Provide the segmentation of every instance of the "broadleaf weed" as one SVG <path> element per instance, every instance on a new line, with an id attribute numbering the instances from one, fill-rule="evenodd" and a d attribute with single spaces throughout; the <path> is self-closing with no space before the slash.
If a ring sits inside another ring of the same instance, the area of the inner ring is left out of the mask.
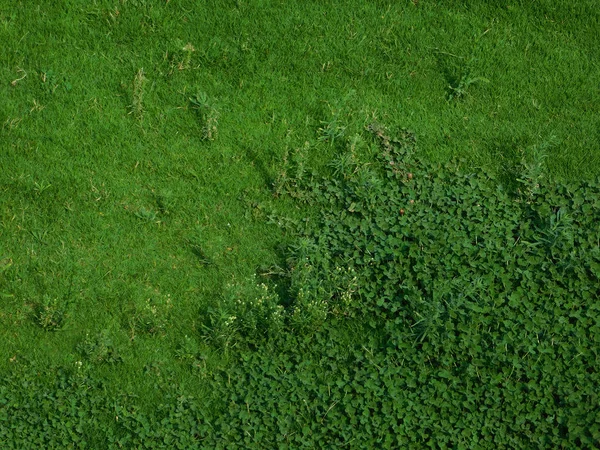
<path id="1" fill-rule="evenodd" d="M 113 364 L 122 362 L 123 360 L 111 338 L 107 330 L 104 330 L 96 336 L 92 338 L 88 334 L 84 340 L 77 347 L 77 349 L 83 357 L 85 359 L 91 363 L 96 364 Z"/>
<path id="2" fill-rule="evenodd" d="M 218 134 L 218 127 L 219 111 L 214 103 L 205 92 L 199 92 L 194 96 L 189 99 L 190 103 L 194 109 L 198 112 L 202 128 L 202 139 L 212 141 L 216 139 Z"/>
<path id="3" fill-rule="evenodd" d="M 46 331 L 57 331 L 63 328 L 68 317 L 68 304 L 65 300 L 45 294 L 44 294 L 41 301 L 37 304 L 36 309 L 35 318 L 38 325 Z"/>

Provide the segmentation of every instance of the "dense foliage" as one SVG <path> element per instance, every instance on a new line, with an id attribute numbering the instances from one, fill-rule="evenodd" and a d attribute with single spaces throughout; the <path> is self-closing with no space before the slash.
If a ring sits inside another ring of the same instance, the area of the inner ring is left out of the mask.
<path id="1" fill-rule="evenodd" d="M 567 185 L 543 179 L 540 148 L 525 160 L 515 181 L 502 183 L 487 172 L 460 162 L 443 167 L 427 165 L 418 158 L 413 134 L 404 130 L 393 133 L 374 122 L 341 149 L 325 177 L 308 170 L 299 151 L 275 186 L 277 195 L 290 195 L 316 213 L 305 220 L 274 220 L 296 231 L 286 267 L 269 271 L 285 289 L 277 289 L 268 277 L 251 290 L 232 287 L 221 301 L 203 311 L 203 338 L 231 356 L 231 363 L 209 372 L 199 372 L 212 393 L 208 398 L 190 398 L 164 383 L 168 394 L 162 407 L 150 412 L 137 409 L 135 399 L 107 391 L 83 367 L 37 374 L 26 366 L 0 384 L 0 440 L 21 448 L 31 446 L 84 448 L 107 442 L 111 448 L 407 448 L 590 448 L 600 441 L 599 373 L 600 325 L 600 183 L 587 181 Z M 91 342 L 82 350 L 97 354 L 100 343 Z M 197 368 L 196 350 L 183 351 Z M 103 351 L 104 363 L 119 363 L 118 359 Z"/>

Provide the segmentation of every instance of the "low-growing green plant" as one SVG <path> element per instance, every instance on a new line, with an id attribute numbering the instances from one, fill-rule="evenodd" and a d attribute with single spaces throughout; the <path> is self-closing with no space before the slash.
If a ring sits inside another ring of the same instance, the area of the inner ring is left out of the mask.
<path id="1" fill-rule="evenodd" d="M 189 42 L 185 44 L 183 40 L 177 39 L 173 43 L 173 50 L 168 52 L 164 57 L 169 59 L 170 65 L 169 75 L 173 75 L 176 70 L 181 71 L 188 70 L 192 68 L 191 64 L 194 53 L 197 51 L 194 45 Z"/>
<path id="2" fill-rule="evenodd" d="M 132 339 L 138 334 L 149 334 L 151 335 L 165 333 L 173 307 L 173 303 L 170 294 L 164 295 L 158 292 L 145 291 L 132 299 L 132 303 L 129 308 L 129 314 L 128 323 L 130 335 Z"/>
<path id="3" fill-rule="evenodd" d="M 203 329 L 202 334 L 207 341 L 219 347 L 226 348 L 234 347 L 240 344 L 254 346 L 276 336 L 283 328 L 285 311 L 280 299 L 275 290 L 263 283 L 259 283 L 254 277 L 244 283 L 229 284 L 225 287 L 222 297 L 214 304 L 203 309 L 201 320 Z"/>
<path id="4" fill-rule="evenodd" d="M 192 44 L 191 43 L 187 43 L 182 49 L 183 53 L 184 53 L 184 57 L 179 66 L 181 70 L 185 69 L 189 69 L 192 57 L 193 54 L 196 50 Z"/>
<path id="5" fill-rule="evenodd" d="M 54 94 L 58 86 L 58 79 L 55 70 L 50 69 L 40 71 L 40 77 L 44 90 L 48 94 Z"/>
<path id="6" fill-rule="evenodd" d="M 206 357 L 202 352 L 199 343 L 192 337 L 185 335 L 182 341 L 180 342 L 175 351 L 175 355 L 178 360 L 186 364 L 193 369 L 205 374 L 207 370 Z"/>
<path id="7" fill-rule="evenodd" d="M 188 335 L 174 350 L 177 360 L 202 372 L 209 394 L 199 399 L 184 394 L 168 378 L 156 377 L 157 387 L 167 393 L 159 407 L 144 412 L 131 394 L 106 390 L 87 364 L 65 369 L 23 367 L 0 382 L 0 438 L 15 445 L 33 439 L 47 447 L 103 442 L 106 447 L 187 448 L 286 448 L 311 447 L 400 448 L 441 446 L 448 448 L 592 448 L 600 438 L 597 401 L 600 306 L 597 301 L 600 276 L 600 182 L 588 181 L 566 185 L 524 171 L 519 178 L 535 185 L 535 190 L 506 188 L 486 172 L 458 162 L 442 166 L 425 163 L 418 156 L 415 136 L 407 130 L 390 131 L 376 122 L 366 127 L 363 139 L 371 148 L 373 157 L 340 157 L 329 176 L 312 175 L 289 181 L 286 188 L 308 191 L 291 197 L 314 206 L 308 221 L 293 219 L 285 228 L 295 236 L 288 250 L 287 266 L 265 271 L 287 279 L 287 299 L 280 298 L 275 287 L 252 278 L 243 283 L 230 283 L 212 304 L 201 308 L 200 335 L 205 345 Z M 169 301 L 161 307 L 160 296 L 144 293 L 131 312 L 133 330 L 151 333 L 160 332 Z M 78 346 L 85 361 L 105 363 L 120 361 L 112 342 L 102 334 Z M 219 369 L 203 357 L 205 348 L 227 356 Z M 24 425 L 14 432 L 15 419 Z M 14 387 L 26 381 L 28 390 Z M 149 372 L 161 369 L 146 365 Z"/>
<path id="8" fill-rule="evenodd" d="M 0 448 L 593 448 L 600 439 L 597 420 L 598 276 L 597 175 L 598 71 L 594 71 L 600 13 L 593 1 L 477 2 L 319 2 L 213 2 L 136 0 L 99 2 L 44 2 L 43 8 L 0 6 L 1 55 L 0 112 L 0 254 L 7 254 L 13 265 L 0 275 L 0 346 Z M 44 293 L 59 299 L 76 298 L 59 333 L 47 333 L 38 326 L 36 304 Z M 269 325 L 270 314 L 228 305 L 225 285 L 232 283 L 246 306 L 262 295 L 259 284 L 266 284 L 274 311 L 283 309 L 278 328 Z M 532 163 L 531 147 L 551 130 L 562 142 L 548 150 L 539 177 L 521 169 L 521 154 Z M 88 358 L 74 345 L 86 332 L 109 324 L 113 349 L 126 360 L 121 364 L 93 363 L 89 360 L 108 358 L 108 345 L 94 330 L 87 339 Z M 214 343 L 204 325 L 208 305 L 218 317 L 237 317 Z M 411 146 L 410 133 L 375 126 L 363 131 L 364 119 L 409 126 L 420 138 L 404 161 L 396 156 Z M 208 121 L 187 98 L 204 89 L 212 107 L 224 115 Z M 168 314 L 153 314 L 144 302 L 168 291 L 176 301 Z M 274 199 L 268 189 L 280 171 L 285 148 L 291 162 Z M 458 57 L 436 63 L 431 46 Z M 148 79 L 136 92 L 134 80 L 140 66 Z M 293 148 L 305 153 L 296 175 Z M 169 188 L 175 201 L 149 196 Z M 74 271 L 73 293 L 66 296 L 68 271 Z M 343 94 L 353 87 L 361 93 L 344 104 Z M 469 160 L 443 167 L 452 154 Z M 259 279 L 248 279 L 260 265 Z M 489 179 L 502 169 L 503 180 Z"/>
<path id="9" fill-rule="evenodd" d="M 327 142 L 333 147 L 336 141 L 344 138 L 350 125 L 349 120 L 352 114 L 350 103 L 357 91 L 351 90 L 333 106 L 328 104 L 331 114 L 331 118 L 325 121 L 321 121 L 321 126 L 318 130 L 318 141 Z"/>
<path id="10" fill-rule="evenodd" d="M 41 195 L 51 187 L 52 187 L 52 185 L 43 181 L 39 182 L 41 183 L 35 182 L 34 183 L 34 188 L 33 188 L 37 195 Z"/>
<path id="11" fill-rule="evenodd" d="M 470 86 L 480 83 L 490 83 L 490 80 L 484 77 L 474 75 L 474 67 L 478 60 L 473 56 L 468 58 L 458 55 L 436 49 L 435 54 L 439 64 L 442 68 L 448 84 L 447 87 L 446 97 L 448 101 L 457 100 L 462 99 L 468 95 Z"/>
<path id="12" fill-rule="evenodd" d="M 43 294 L 41 301 L 35 306 L 35 320 L 40 327 L 47 331 L 57 331 L 64 327 L 65 324 L 68 317 L 68 302 L 63 299 L 46 294 Z"/>
<path id="13" fill-rule="evenodd" d="M 455 100 L 465 97 L 468 93 L 469 87 L 472 85 L 479 83 L 488 83 L 490 82 L 487 78 L 478 76 L 473 76 L 471 72 L 470 68 L 469 68 L 463 72 L 455 84 L 450 84 L 448 87 L 448 101 Z"/>
<path id="14" fill-rule="evenodd" d="M 138 208 L 134 213 L 136 217 L 143 220 L 148 222 L 152 222 L 156 221 L 157 217 L 157 213 L 154 211 L 150 209 L 143 207 Z"/>
<path id="15" fill-rule="evenodd" d="M 216 139 L 218 132 L 218 124 L 219 112 L 214 103 L 205 92 L 199 92 L 189 99 L 193 109 L 195 109 L 198 113 L 202 127 L 202 139 L 212 141 Z"/>
<path id="16" fill-rule="evenodd" d="M 192 338 L 186 335 L 185 334 L 183 341 L 181 342 L 176 350 L 176 355 L 178 359 L 185 361 L 194 361 L 198 358 L 199 352 L 199 347 L 197 342 Z"/>
<path id="17" fill-rule="evenodd" d="M 339 112 L 334 112 L 333 116 L 330 120 L 326 122 L 322 122 L 322 127 L 318 129 L 319 135 L 319 140 L 330 143 L 332 146 L 335 144 L 335 140 L 341 138 L 345 135 L 346 127 L 340 121 L 340 117 Z"/>
<path id="18" fill-rule="evenodd" d="M 293 194 L 294 199 L 310 198 L 317 214 L 308 221 L 296 221 L 298 237 L 288 267 L 291 301 L 283 316 L 283 332 L 269 342 L 276 347 L 262 346 L 243 367 L 234 368 L 239 384 L 232 396 L 244 396 L 236 415 L 231 409 L 226 422 L 236 428 L 263 426 L 289 430 L 281 437 L 292 446 L 308 440 L 325 447 L 352 443 L 364 449 L 385 441 L 387 446 L 419 445 L 472 446 L 475 441 L 520 448 L 533 442 L 542 447 L 586 447 L 600 436 L 594 413 L 595 356 L 600 309 L 596 301 L 600 262 L 600 182 L 565 186 L 543 179 L 538 163 L 526 166 L 520 178 L 530 189 L 512 191 L 484 170 L 466 170 L 460 162 L 438 167 L 419 160 L 414 135 L 404 129 L 393 133 L 376 122 L 367 126 L 375 151 L 375 163 L 342 156 L 334 165 L 334 177 L 308 177 L 287 181 L 285 186 L 308 192 Z M 277 417 L 301 414 L 301 425 L 275 419 L 271 421 L 244 411 L 244 405 L 254 405 L 254 411 L 279 410 Z M 345 335 L 357 316 L 366 328 L 352 340 Z M 571 386 L 587 373 L 582 390 L 592 397 L 572 396 Z M 288 412 L 291 398 L 307 400 L 307 410 Z M 302 367 L 299 372 L 275 376 L 278 367 Z M 290 397 L 273 397 L 273 379 Z M 485 407 L 490 396 L 503 402 Z M 491 422 L 505 431 L 489 433 Z M 378 411 L 364 420 L 361 411 Z M 244 335 L 236 335 L 238 351 Z M 303 336 L 313 336 L 309 344 L 303 344 Z M 238 312 L 235 321 L 245 318 Z M 448 423 L 441 432 L 439 424 Z"/>
<path id="19" fill-rule="evenodd" d="M 107 330 L 104 330 L 94 337 L 87 335 L 83 342 L 82 341 L 76 348 L 85 360 L 93 364 L 113 364 L 121 362 L 123 360 Z"/>
<path id="20" fill-rule="evenodd" d="M 307 156 L 311 148 L 310 144 L 307 140 L 303 147 L 295 149 L 292 153 L 287 148 L 283 155 L 282 165 L 277 178 L 273 184 L 274 196 L 289 195 L 298 199 L 304 194 L 298 187 L 298 183 L 304 183 L 304 176 L 309 176 L 306 166 L 307 162 Z"/>
<path id="21" fill-rule="evenodd" d="M 519 191 L 523 196 L 525 201 L 530 203 L 535 201 L 535 195 L 539 192 L 540 182 L 544 175 L 544 165 L 548 155 L 548 151 L 558 144 L 556 136 L 551 136 L 548 140 L 539 145 L 533 146 L 527 149 L 527 154 L 523 154 L 521 162 L 521 170 L 516 180 L 520 185 Z"/>

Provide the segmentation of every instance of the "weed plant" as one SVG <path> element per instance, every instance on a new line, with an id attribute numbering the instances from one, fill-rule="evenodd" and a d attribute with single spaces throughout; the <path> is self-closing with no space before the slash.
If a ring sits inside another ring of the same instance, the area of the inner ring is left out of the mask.
<path id="1" fill-rule="evenodd" d="M 174 354 L 200 377 L 212 393 L 196 399 L 171 386 L 168 375 L 158 381 L 172 396 L 151 413 L 138 408 L 134 398 L 108 398 L 94 375 L 93 365 L 123 363 L 106 333 L 85 341 L 78 350 L 90 363 L 51 375 L 72 398 L 71 407 L 47 435 L 31 420 L 24 431 L 47 445 L 63 442 L 89 445 L 90 436 L 102 436 L 112 447 L 144 445 L 148 448 L 279 447 L 321 447 L 394 448 L 410 446 L 491 447 L 587 448 L 600 438 L 596 392 L 600 314 L 598 302 L 600 274 L 600 180 L 559 185 L 546 179 L 538 163 L 525 161 L 514 189 L 503 185 L 482 169 L 474 170 L 458 162 L 440 166 L 419 159 L 414 134 L 403 129 L 392 134 L 376 121 L 347 143 L 347 148 L 324 175 L 306 167 L 300 180 L 291 166 L 278 193 L 308 204 L 309 220 L 292 219 L 295 229 L 285 269 L 265 271 L 266 280 L 227 286 L 222 299 L 205 307 L 200 332 L 208 348 L 218 349 L 228 358 L 211 370 L 201 346 L 187 335 Z M 3 395 L 6 416 L 58 418 L 49 405 L 63 402 L 62 396 L 22 408 L 15 377 L 5 378 Z M 27 378 L 30 399 L 55 390 L 51 382 Z M 154 334 L 156 309 L 149 304 L 140 329 Z M 24 434 L 4 425 L 2 438 L 18 443 Z M 280 298 L 269 274 L 287 283 L 287 299 Z M 18 364 L 27 374 L 35 366 Z M 100 421 L 113 413 L 118 421 Z"/>
<path id="2" fill-rule="evenodd" d="M 168 1 L 10 2 L 0 5 L 0 342 L 0 441 L 5 448 L 69 448 L 394 447 L 416 446 L 590 448 L 598 439 L 597 383 L 598 173 L 598 10 L 596 1 L 508 3 L 303 1 L 281 3 Z M 415 134 L 392 127 L 401 123 Z M 454 157 L 465 161 L 445 166 Z"/>

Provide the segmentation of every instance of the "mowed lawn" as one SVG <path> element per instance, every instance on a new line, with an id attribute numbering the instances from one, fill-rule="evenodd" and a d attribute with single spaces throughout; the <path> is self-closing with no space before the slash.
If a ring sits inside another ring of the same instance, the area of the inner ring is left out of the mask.
<path id="1" fill-rule="evenodd" d="M 316 145 L 326 132 L 349 136 L 373 120 L 414 131 L 423 158 L 440 163 L 457 157 L 509 179 L 533 147 L 544 148 L 548 176 L 564 180 L 587 179 L 600 175 L 600 5 L 597 1 L 473 2 L 445 1 L 178 1 L 76 1 L 50 2 L 2 0 L 0 8 L 0 368 L 6 374 L 23 361 L 74 368 L 85 365 L 109 383 L 152 400 L 156 374 L 167 371 L 191 393 L 204 388 L 181 356 L 187 345 L 203 346 L 207 365 L 218 367 L 225 356 L 200 340 L 201 308 L 235 287 L 252 292 L 259 268 L 282 263 L 287 235 L 269 221 L 270 211 L 302 215 L 295 205 L 273 197 L 273 183 L 282 172 L 285 153 L 307 145 L 312 165 L 325 166 L 337 148 Z"/>

